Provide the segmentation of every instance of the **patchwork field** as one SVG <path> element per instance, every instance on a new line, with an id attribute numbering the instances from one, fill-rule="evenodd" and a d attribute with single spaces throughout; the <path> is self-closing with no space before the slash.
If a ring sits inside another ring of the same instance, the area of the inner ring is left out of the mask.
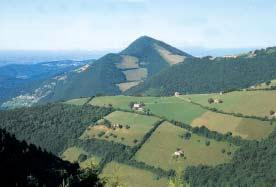
<path id="1" fill-rule="evenodd" d="M 116 84 L 122 92 L 123 92 L 131 88 L 132 87 L 133 87 L 139 84 L 141 82 L 139 81 L 135 81 L 131 82 L 126 82 L 118 84 Z"/>
<path id="2" fill-rule="evenodd" d="M 265 116 L 269 116 L 270 109 L 276 111 L 276 91 L 235 91 L 237 92 L 232 92 L 221 95 L 217 94 L 201 94 L 182 96 L 181 97 L 186 99 L 190 98 L 195 102 L 199 103 L 205 106 L 213 107 L 224 111 L 226 112 L 241 113 L 247 115 L 251 115 L 263 117 Z M 208 98 L 216 98 L 220 99 L 224 102 L 220 104 L 209 104 L 208 102 Z"/>
<path id="3" fill-rule="evenodd" d="M 120 69 L 126 69 L 139 68 L 138 59 L 136 57 L 125 55 L 120 56 L 122 57 L 122 59 L 121 63 L 116 64 L 116 67 Z"/>
<path id="4" fill-rule="evenodd" d="M 191 133 L 191 138 L 188 140 L 181 137 L 187 131 L 179 127 L 173 125 L 165 121 L 153 134 L 137 153 L 135 156 L 135 160 L 144 162 L 147 164 L 159 167 L 166 170 L 173 169 L 177 170 L 186 168 L 188 166 L 203 164 L 206 165 L 214 165 L 222 163 L 229 161 L 232 157 L 232 155 L 237 148 L 237 147 L 226 142 L 220 142 L 213 140 L 208 139 Z M 177 148 L 184 152 L 184 157 L 174 158 L 173 154 L 177 151 Z M 210 145 L 206 145 L 206 141 L 210 143 Z"/>
<path id="5" fill-rule="evenodd" d="M 90 155 L 85 151 L 81 148 L 77 147 L 73 146 L 75 147 L 71 147 L 65 150 L 61 156 L 62 159 L 65 160 L 72 162 L 72 163 L 77 162 L 79 163 L 81 168 L 86 168 L 96 166 L 99 164 L 100 160 L 100 158 L 95 156 Z M 81 155 L 85 155 L 88 157 L 85 159 L 81 158 Z"/>
<path id="6" fill-rule="evenodd" d="M 108 96 L 104 97 L 96 97 L 89 103 L 93 105 L 106 106 L 111 103 L 113 107 L 128 110 L 130 110 L 129 103 L 132 102 L 142 102 L 145 104 L 145 108 L 151 110 L 149 112 L 159 116 L 164 117 L 170 120 L 175 120 L 187 123 L 191 123 L 195 118 L 199 117 L 208 110 L 202 109 L 202 108 L 184 100 L 180 99 L 176 97 L 140 97 L 120 96 Z"/>
<path id="7" fill-rule="evenodd" d="M 74 99 L 66 101 L 65 103 L 67 104 L 78 105 L 82 105 L 86 103 L 89 99 L 90 98 L 77 98 L 79 99 Z"/>
<path id="8" fill-rule="evenodd" d="M 138 81 L 142 80 L 146 78 L 148 73 L 146 68 L 137 68 L 139 69 L 134 69 L 123 71 L 124 75 L 125 74 L 127 81 Z"/>
<path id="9" fill-rule="evenodd" d="M 153 126 L 159 119 L 159 118 L 137 114 L 126 112 L 116 111 L 103 118 L 111 122 L 111 126 L 116 125 L 122 125 L 122 128 L 117 127 L 115 128 L 110 128 L 103 124 L 105 120 L 100 120 L 96 126 L 89 126 L 86 130 L 81 137 L 81 139 L 87 139 L 91 138 L 104 139 L 109 141 L 113 141 L 121 143 L 127 145 L 132 146 L 138 143 L 143 137 Z M 129 128 L 126 127 L 129 126 Z"/>
<path id="10" fill-rule="evenodd" d="M 112 162 L 107 164 L 104 168 L 102 174 L 99 176 L 102 178 L 107 178 L 109 182 L 109 186 L 116 186 L 114 185 L 116 182 L 117 186 L 136 187 L 150 187 L 154 186 L 163 187 L 167 187 L 168 183 L 167 179 L 163 178 L 157 180 L 155 175 L 154 174 L 150 172 L 145 170 L 139 169 L 123 164 L 121 164 L 116 162 Z"/>
<path id="11" fill-rule="evenodd" d="M 268 136 L 272 131 L 274 127 L 274 124 L 273 126 L 268 122 L 261 121 L 252 119 L 235 117 L 230 115 L 225 115 L 209 111 L 207 112 L 206 112 L 201 116 L 192 121 L 192 126 L 194 127 L 199 126 L 197 127 L 204 126 L 208 128 L 208 129 L 222 133 L 226 134 L 224 133 L 230 132 L 235 136 L 241 136 L 242 138 L 251 139 L 260 139 Z"/>
<path id="12" fill-rule="evenodd" d="M 185 60 L 185 56 L 177 55 L 178 54 L 173 54 L 169 51 L 160 46 L 156 45 L 155 44 L 155 48 L 164 59 L 171 65 L 177 64 L 184 61 Z"/>

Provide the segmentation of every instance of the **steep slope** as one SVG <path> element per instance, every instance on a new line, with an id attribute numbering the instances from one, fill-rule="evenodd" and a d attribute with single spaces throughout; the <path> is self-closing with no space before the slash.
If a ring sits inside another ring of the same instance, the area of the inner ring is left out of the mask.
<path id="1" fill-rule="evenodd" d="M 79 168 L 78 164 L 72 164 L 68 162 L 64 161 L 50 153 L 43 151 L 39 148 L 32 144 L 28 145 L 25 141 L 19 141 L 4 130 L 0 128 L 0 170 L 1 186 L 47 186 L 56 187 L 61 186 L 64 180 L 68 185 L 73 186 L 90 186 L 83 184 L 83 183 L 77 174 L 79 174 Z M 94 186 L 98 181 L 97 175 L 95 174 L 89 176 L 94 177 L 89 180 L 91 186 Z"/>
<path id="2" fill-rule="evenodd" d="M 120 94 L 134 86 L 135 86 L 163 70 L 173 65 L 184 61 L 192 56 L 177 49 L 165 43 L 146 36 L 144 36 L 137 39 L 124 50 L 117 54 L 108 54 L 96 61 L 91 65 L 86 65 L 76 70 L 68 72 L 61 76 L 45 81 L 43 85 L 37 88 L 33 93 L 25 94 L 11 100 L 11 101 L 4 103 L 2 107 L 21 106 L 30 106 L 38 102 L 42 103 L 66 99 L 70 99 L 85 96 L 91 96 L 99 94 L 112 95 Z"/>
<path id="3" fill-rule="evenodd" d="M 132 88 L 125 93 L 127 94 L 135 94 L 162 95 L 170 95 L 177 91 L 183 93 L 202 93 L 223 91 L 233 89 L 247 88 L 249 86 L 268 81 L 276 78 L 276 55 L 275 48 L 268 48 L 265 50 L 257 50 L 240 56 L 222 57 L 214 59 L 210 58 L 199 58 L 187 59 L 185 63 L 181 63 L 159 73 L 138 86 Z"/>

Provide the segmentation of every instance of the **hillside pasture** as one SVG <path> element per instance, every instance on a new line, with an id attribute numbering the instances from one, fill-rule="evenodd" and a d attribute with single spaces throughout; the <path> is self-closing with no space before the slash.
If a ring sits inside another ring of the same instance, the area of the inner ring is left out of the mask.
<path id="1" fill-rule="evenodd" d="M 106 178 L 108 182 L 107 186 L 115 186 L 111 184 L 113 184 L 117 183 L 117 186 L 136 187 L 143 187 L 141 186 L 148 187 L 156 186 L 161 187 L 167 187 L 168 183 L 167 179 L 163 178 L 157 180 L 155 175 L 152 173 L 148 171 L 136 168 L 123 164 L 118 163 L 113 161 L 113 162 L 107 164 L 104 168 L 101 175 L 99 176 L 102 178 Z"/>
<path id="2" fill-rule="evenodd" d="M 94 166 L 97 166 L 100 162 L 100 158 L 93 155 L 89 155 L 86 151 L 81 148 L 75 146 L 67 148 L 62 154 L 61 157 L 64 160 L 71 162 L 71 163 L 78 162 L 81 168 L 86 168 Z M 80 155 L 86 155 L 87 157 L 88 158 L 84 160 L 80 160 Z"/>
<path id="3" fill-rule="evenodd" d="M 191 100 L 197 103 L 199 103 L 205 106 L 216 108 L 223 111 L 231 113 L 240 113 L 246 115 L 250 115 L 262 117 L 269 116 L 270 109 L 276 111 L 276 91 L 263 91 L 259 90 L 261 91 L 238 91 L 222 94 L 224 95 L 216 94 L 199 94 L 182 96 L 182 98 L 191 98 Z M 220 104 L 209 104 L 208 101 L 209 98 L 216 98 L 220 99 L 224 102 Z"/>
<path id="4" fill-rule="evenodd" d="M 121 62 L 116 64 L 116 67 L 120 69 L 128 69 L 139 68 L 138 60 L 139 62 L 138 58 L 131 56 L 125 55 L 121 55 L 122 60 Z"/>
<path id="5" fill-rule="evenodd" d="M 111 125 L 122 125 L 122 128 L 117 127 L 115 128 L 110 128 L 103 124 L 103 120 L 98 121 L 96 126 L 89 126 L 86 130 L 81 137 L 81 139 L 89 139 L 91 138 L 104 139 L 108 141 L 113 141 L 127 145 L 132 146 L 138 143 L 142 140 L 143 136 L 153 127 L 154 123 L 160 120 L 159 118 L 132 113 L 126 112 L 116 111 L 103 118 L 111 122 Z M 129 127 L 127 130 L 127 125 Z M 135 142 L 133 141 L 138 140 Z"/>
<path id="6" fill-rule="evenodd" d="M 139 69 L 134 69 L 123 71 L 124 75 L 126 76 L 126 80 L 129 81 L 139 81 L 144 79 L 148 77 L 147 76 L 148 73 L 146 68 L 137 68 Z"/>
<path id="7" fill-rule="evenodd" d="M 139 81 L 135 81 L 131 82 L 126 82 L 118 84 L 116 84 L 122 92 L 123 92 L 131 88 L 132 87 L 133 87 L 139 84 L 141 82 Z"/>
<path id="8" fill-rule="evenodd" d="M 149 110 L 152 114 L 162 117 L 164 117 L 169 120 L 175 120 L 187 123 L 191 123 L 194 119 L 201 116 L 206 110 L 187 101 L 173 96 L 171 97 L 141 97 L 121 96 L 106 96 L 102 97 L 97 97 L 90 101 L 90 104 L 98 106 L 108 106 L 110 103 L 114 108 L 118 108 L 126 110 L 131 110 L 129 106 L 129 102 L 142 102 L 145 104 L 145 108 Z"/>
<path id="9" fill-rule="evenodd" d="M 237 148 L 237 147 L 226 142 L 220 142 L 196 135 L 192 133 L 189 140 L 183 138 L 182 135 L 188 131 L 179 127 L 173 125 L 167 122 L 165 122 L 159 126 L 153 134 L 136 154 L 135 159 L 137 160 L 153 166 L 159 167 L 166 170 L 173 169 L 177 170 L 184 169 L 188 166 L 193 166 L 201 164 L 208 165 L 215 165 L 223 163 L 229 161 L 232 157 L 232 155 Z M 174 154 L 178 148 L 184 152 L 184 157 L 174 158 Z M 206 141 L 210 141 L 210 145 L 206 146 Z M 231 154 L 228 155 L 227 152 L 231 152 Z M 226 150 L 223 154 L 222 150 Z"/>
<path id="10" fill-rule="evenodd" d="M 229 115 L 222 114 L 209 111 L 203 114 L 198 118 L 197 118 L 191 122 L 193 123 L 191 123 L 193 127 L 199 127 L 204 126 L 213 131 L 216 131 L 225 134 L 229 132 L 230 132 L 235 136 L 241 136 L 242 138 L 249 139 L 261 139 L 267 137 L 273 130 L 274 126 L 270 125 L 270 123 L 268 122 L 245 118 L 236 117 Z"/>

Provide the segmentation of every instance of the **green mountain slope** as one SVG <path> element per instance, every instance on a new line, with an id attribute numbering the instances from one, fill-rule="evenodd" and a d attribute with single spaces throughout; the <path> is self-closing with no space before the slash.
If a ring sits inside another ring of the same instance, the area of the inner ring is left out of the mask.
<path id="1" fill-rule="evenodd" d="M 1 106 L 9 108 L 15 106 L 30 106 L 38 102 L 43 103 L 86 96 L 91 96 L 99 94 L 112 95 L 120 94 L 134 86 L 135 86 L 163 70 L 175 64 L 185 61 L 192 56 L 177 49 L 165 43 L 146 36 L 144 36 L 137 39 L 124 50 L 117 54 L 108 54 L 91 64 L 87 64 L 82 67 L 46 81 L 32 93 L 30 93 L 14 98 Z"/>
<path id="2" fill-rule="evenodd" d="M 200 93 L 224 91 L 226 90 L 233 89 L 245 88 L 255 84 L 265 82 L 276 78 L 276 53 L 271 50 L 276 48 L 269 48 L 265 50 L 259 50 L 243 55 L 224 58 L 220 57 L 215 59 L 209 58 L 191 58 L 186 60 L 185 63 L 181 63 L 159 73 L 138 86 L 132 88 L 125 93 L 128 94 L 138 94 L 161 95 L 170 95 L 177 91 L 183 93 Z"/>

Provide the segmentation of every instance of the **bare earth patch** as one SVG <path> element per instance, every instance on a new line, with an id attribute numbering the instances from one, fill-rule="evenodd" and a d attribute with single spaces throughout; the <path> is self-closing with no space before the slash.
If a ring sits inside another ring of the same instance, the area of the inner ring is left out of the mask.
<path id="1" fill-rule="evenodd" d="M 142 80 L 146 78 L 148 73 L 146 68 L 138 68 L 140 69 L 127 70 L 122 72 L 125 74 L 127 81 L 138 81 Z"/>
<path id="2" fill-rule="evenodd" d="M 171 52 L 158 45 L 155 45 L 155 48 L 164 59 L 171 65 L 177 64 L 184 61 L 185 60 L 185 56 L 183 56 L 171 53 Z"/>
<path id="3" fill-rule="evenodd" d="M 133 87 L 139 84 L 141 82 L 139 81 L 136 81 L 132 82 L 128 82 L 117 84 L 116 84 L 122 92 L 123 92 L 131 88 L 132 87 Z"/>
<path id="4" fill-rule="evenodd" d="M 116 67 L 120 69 L 126 69 L 139 68 L 138 59 L 138 58 L 131 56 L 125 55 L 120 56 L 122 57 L 122 59 L 121 63 L 116 64 Z"/>

